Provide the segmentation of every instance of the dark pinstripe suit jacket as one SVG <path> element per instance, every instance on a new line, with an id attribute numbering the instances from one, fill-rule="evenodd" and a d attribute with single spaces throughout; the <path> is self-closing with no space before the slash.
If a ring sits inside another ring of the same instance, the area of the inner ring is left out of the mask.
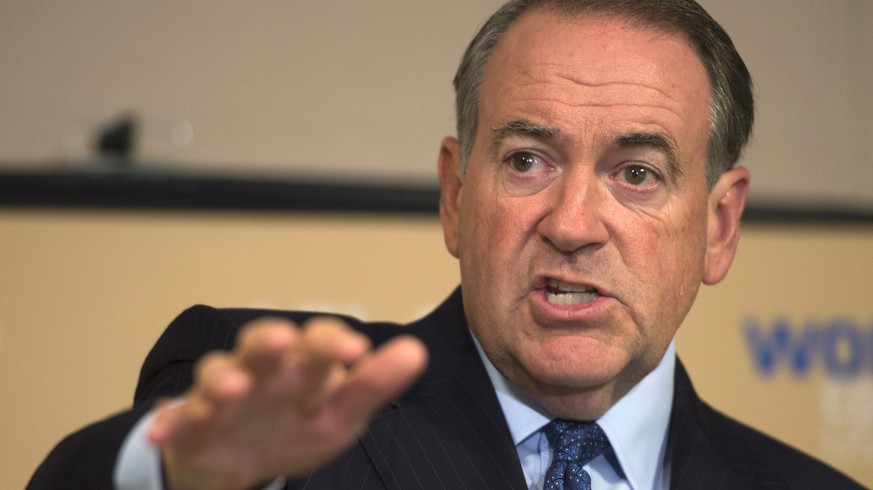
<path id="1" fill-rule="evenodd" d="M 391 324 L 366 323 L 346 318 L 352 325 L 371 336 L 377 345 L 403 331 L 420 337 L 430 349 L 432 363 L 420 381 L 399 400 L 380 414 L 357 444 L 329 466 L 306 477 L 288 483 L 290 489 L 525 489 L 525 481 L 509 431 L 492 387 L 469 335 L 458 290 L 445 303 L 425 318 L 404 328 Z M 697 397 L 681 364 L 677 367 L 674 406 L 670 424 L 668 457 L 671 465 L 671 489 L 849 489 L 862 487 L 819 462 L 714 411 Z M 191 368 L 195 360 L 207 350 L 232 348 L 238 326 L 258 316 L 285 316 L 300 322 L 310 315 L 303 313 L 250 310 L 220 310 L 199 306 L 186 311 L 172 323 L 147 357 L 141 372 L 133 409 L 81 430 L 60 443 L 38 469 L 31 482 L 31 488 L 109 488 L 118 448 L 134 423 L 158 397 L 180 394 L 191 384 Z"/>

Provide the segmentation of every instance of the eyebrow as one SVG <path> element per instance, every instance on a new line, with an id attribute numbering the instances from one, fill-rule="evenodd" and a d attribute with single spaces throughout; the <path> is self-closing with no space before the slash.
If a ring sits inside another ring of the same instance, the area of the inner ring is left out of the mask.
<path id="1" fill-rule="evenodd" d="M 560 134 L 560 130 L 557 128 L 543 125 L 524 120 L 513 120 L 493 129 L 490 150 L 493 159 L 497 160 L 497 154 L 503 141 L 510 137 L 516 136 L 529 137 L 541 140 L 553 140 Z"/>

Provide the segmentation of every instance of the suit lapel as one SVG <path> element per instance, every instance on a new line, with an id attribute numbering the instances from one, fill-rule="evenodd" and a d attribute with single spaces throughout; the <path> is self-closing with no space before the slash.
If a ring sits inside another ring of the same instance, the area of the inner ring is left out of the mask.
<path id="1" fill-rule="evenodd" d="M 710 489 L 733 488 L 739 489 L 747 487 L 732 472 L 713 447 L 710 440 L 704 431 L 698 425 L 699 421 L 694 417 L 693 413 L 677 409 L 674 401 L 674 408 L 671 416 L 670 431 L 668 442 L 668 453 L 671 459 L 670 486 L 671 490 L 690 490 L 704 488 Z"/>
<path id="2" fill-rule="evenodd" d="M 698 397 L 682 364 L 677 362 L 675 378 L 674 406 L 671 417 L 668 441 L 668 454 L 671 459 L 670 488 L 674 490 L 711 489 L 739 489 L 752 488 L 756 482 L 767 482 L 770 490 L 789 488 L 780 478 L 762 466 L 752 453 L 748 444 L 739 440 L 734 428 L 727 422 L 725 417 L 715 412 Z"/>
<path id="3" fill-rule="evenodd" d="M 361 442 L 388 488 L 404 490 L 418 488 L 473 489 L 524 489 L 525 481 L 514 445 L 493 388 L 469 334 L 461 305 L 460 292 L 456 291 L 440 308 L 420 322 L 407 327 L 409 331 L 423 338 L 430 351 L 430 366 L 420 382 L 391 409 L 382 413 L 371 425 Z"/>

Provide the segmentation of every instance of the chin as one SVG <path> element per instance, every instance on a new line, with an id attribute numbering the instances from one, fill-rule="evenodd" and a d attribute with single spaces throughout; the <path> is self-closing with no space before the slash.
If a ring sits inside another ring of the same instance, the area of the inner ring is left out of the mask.
<path id="1" fill-rule="evenodd" d="M 616 379 L 626 364 L 624 356 L 610 355 L 602 350 L 591 353 L 571 352 L 549 353 L 545 352 L 530 359 L 527 364 L 528 372 L 536 383 L 543 387 L 551 387 L 557 390 L 585 391 L 600 388 L 609 384 Z"/>
<path id="2" fill-rule="evenodd" d="M 573 368 L 561 370 L 549 370 L 537 372 L 532 372 L 539 384 L 553 387 L 560 390 L 583 390 L 596 389 L 608 384 L 615 379 L 617 373 L 612 370 L 605 370 L 599 367 L 581 366 L 574 366 Z"/>
<path id="3" fill-rule="evenodd" d="M 577 366 L 572 369 L 559 371 L 554 369 L 538 372 L 528 372 L 533 377 L 531 386 L 523 389 L 552 415 L 563 418 L 577 420 L 595 420 L 605 413 L 616 398 L 616 371 L 603 369 L 597 366 Z"/>

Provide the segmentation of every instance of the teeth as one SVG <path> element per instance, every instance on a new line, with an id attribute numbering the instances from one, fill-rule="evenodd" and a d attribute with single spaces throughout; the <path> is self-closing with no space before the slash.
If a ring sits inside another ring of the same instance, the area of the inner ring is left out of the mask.
<path id="1" fill-rule="evenodd" d="M 549 303 L 557 305 L 574 305 L 583 304 L 594 300 L 599 296 L 595 293 L 562 293 L 558 294 L 552 293 L 548 293 L 546 298 Z"/>
<path id="2" fill-rule="evenodd" d="M 548 283 L 549 289 L 546 295 L 546 299 L 549 303 L 557 305 L 574 305 L 586 303 L 594 300 L 599 296 L 593 288 L 587 286 L 563 282 L 551 278 Z"/>
<path id="3" fill-rule="evenodd" d="M 562 292 L 573 293 L 593 293 L 597 292 L 592 288 L 584 285 L 574 284 L 556 280 L 557 279 L 549 279 L 548 286 L 552 289 L 556 289 Z"/>

